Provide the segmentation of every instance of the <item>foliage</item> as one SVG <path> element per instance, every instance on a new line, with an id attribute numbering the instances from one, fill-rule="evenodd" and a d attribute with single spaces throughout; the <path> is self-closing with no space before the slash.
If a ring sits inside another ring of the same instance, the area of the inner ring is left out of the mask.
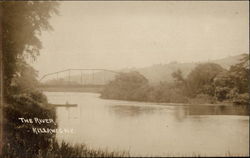
<path id="1" fill-rule="evenodd" d="M 103 92 L 102 93 L 102 97 L 105 98 L 122 99 L 129 100 L 133 100 L 135 94 L 137 93 L 138 89 L 142 88 L 143 90 L 143 86 L 147 84 L 148 82 L 148 81 L 144 76 L 137 72 L 132 71 L 132 72 L 127 73 L 123 73 L 116 76 L 115 80 L 112 81 L 105 87 Z"/>
<path id="2" fill-rule="evenodd" d="M 243 105 L 248 105 L 248 107 L 250 102 L 249 93 L 244 93 L 242 94 L 238 94 L 235 98 L 234 96 L 233 102 L 234 104 Z"/>
<path id="3" fill-rule="evenodd" d="M 209 103 L 213 104 L 213 103 L 225 101 L 230 102 L 237 104 L 248 105 L 250 101 L 248 93 L 249 89 L 249 68 L 248 63 L 249 59 L 249 55 L 245 54 L 238 64 L 231 66 L 230 70 L 223 69 L 220 65 L 213 63 L 208 63 L 198 64 L 185 78 L 180 70 L 178 70 L 172 73 L 172 77 L 176 80 L 174 83 L 161 82 L 155 85 L 150 85 L 145 77 L 137 72 L 123 73 L 125 74 L 120 75 L 114 80 L 109 83 L 104 89 L 101 96 L 104 98 L 111 99 L 136 100 L 139 101 L 162 102 L 181 103 Z"/>
<path id="4" fill-rule="evenodd" d="M 41 150 L 37 156 L 34 158 L 49 158 L 47 157 L 55 158 L 59 158 L 82 157 L 128 157 L 130 156 L 128 152 L 115 151 L 101 150 L 100 149 L 98 150 L 88 148 L 85 144 L 77 145 L 79 144 L 74 145 L 68 144 L 70 143 L 61 142 L 60 144 L 57 142 L 56 141 L 53 145 L 51 150 L 46 152 L 45 152 Z"/>
<path id="5" fill-rule="evenodd" d="M 116 77 L 116 79 L 112 81 L 107 85 L 105 87 L 101 94 L 101 98 L 112 99 L 130 100 L 141 101 L 162 102 L 186 102 L 187 100 L 185 96 L 183 96 L 180 89 L 174 85 L 173 85 L 166 83 L 161 83 L 157 85 L 150 85 L 147 80 L 144 76 L 137 72 L 127 72 L 129 73 L 124 73 Z"/>
<path id="6" fill-rule="evenodd" d="M 180 88 L 175 84 L 171 84 L 166 82 L 162 82 L 157 85 L 151 86 L 152 91 L 148 92 L 148 97 L 147 101 L 156 102 L 163 102 L 180 103 L 185 103 L 187 102 L 187 98 L 183 95 L 181 88 Z"/>
<path id="7" fill-rule="evenodd" d="M 26 1 L 4 1 L 0 3 L 1 10 L 3 14 L 2 23 L 2 35 L 4 75 L 4 97 L 5 101 L 4 114 L 4 143 L 4 156 L 7 157 L 21 157 L 19 158 L 30 157 L 26 155 L 33 155 L 37 153 L 39 149 L 46 149 L 51 143 L 50 141 L 54 139 L 54 135 L 36 135 L 29 132 L 34 124 L 24 124 L 20 123 L 19 117 L 26 118 L 31 118 L 35 117 L 44 118 L 51 118 L 55 119 L 55 110 L 46 107 L 47 103 L 46 97 L 41 93 L 35 90 L 37 84 L 36 75 L 36 71 L 26 63 L 27 58 L 35 59 L 42 47 L 41 41 L 38 39 L 43 31 L 52 30 L 48 20 L 55 13 L 57 13 L 57 2 L 46 2 L 38 1 L 40 2 Z M 54 127 L 47 125 L 48 127 L 54 128 Z"/>
<path id="8" fill-rule="evenodd" d="M 242 104 L 249 105 L 249 94 L 248 96 L 249 90 L 249 55 L 247 54 L 243 54 L 243 56 L 239 63 L 232 66 L 230 68 L 227 72 L 220 75 L 215 79 L 215 87 L 216 85 L 215 95 L 219 101 L 228 100 L 232 101 L 236 104 Z"/>
<path id="9" fill-rule="evenodd" d="M 238 64 L 231 66 L 229 72 L 229 77 L 232 82 L 233 86 L 238 89 L 239 94 L 249 92 L 249 56 L 248 54 L 244 54 L 243 58 L 241 60 Z"/>
<path id="10" fill-rule="evenodd" d="M 20 71 L 19 75 L 15 75 L 12 79 L 10 87 L 11 87 L 10 91 L 12 95 L 15 94 L 25 93 L 26 92 L 35 90 L 38 85 L 37 76 L 37 71 L 32 67 L 26 63 L 25 62 L 21 62 L 23 63 L 18 65 L 18 69 L 20 69 Z"/>
<path id="11" fill-rule="evenodd" d="M 184 78 L 181 70 L 179 68 L 178 70 L 172 73 L 172 76 L 175 80 L 177 82 L 185 83 L 185 79 Z"/>
<path id="12" fill-rule="evenodd" d="M 225 70 L 220 66 L 220 65 L 212 63 L 203 63 L 205 64 L 200 64 L 198 65 L 190 72 L 185 80 L 186 82 L 185 89 L 186 95 L 190 97 L 194 97 L 199 94 L 203 93 L 204 94 L 213 95 L 214 93 L 215 88 L 213 85 L 214 78 L 219 74 Z"/>
<path id="13" fill-rule="evenodd" d="M 55 120 L 55 109 L 46 107 L 47 103 L 46 97 L 44 97 L 42 93 L 38 91 L 31 91 L 33 92 L 23 93 L 16 95 L 9 96 L 8 100 L 8 104 L 4 110 L 4 129 L 5 137 L 6 143 L 5 141 L 4 151 L 3 155 L 10 158 L 12 157 L 15 158 L 31 157 L 29 156 L 37 154 L 39 149 L 46 150 L 50 144 L 55 139 L 55 135 L 49 134 L 36 134 L 32 132 L 32 127 L 40 128 L 48 128 L 52 129 L 56 128 L 56 124 L 41 124 L 41 125 L 33 123 L 22 123 L 18 118 L 32 119 L 36 117 L 41 118 L 49 118 Z"/>
<path id="14" fill-rule="evenodd" d="M 68 144 L 70 143 L 61 142 L 60 144 L 56 141 L 51 144 L 50 148 L 48 148 L 44 149 L 40 148 L 37 153 L 33 153 L 23 152 L 22 158 L 24 157 L 41 158 L 62 158 L 81 157 L 130 157 L 130 156 L 129 152 L 121 151 L 112 151 L 97 149 L 92 149 L 88 147 L 84 144 L 78 145 L 79 144 L 74 145 Z M 11 151 L 10 149 L 6 149 L 5 147 L 4 152 L 7 153 L 8 151 L 8 154 L 4 155 L 3 158 L 8 158 L 17 156 L 15 155 L 16 151 Z"/>
<path id="15" fill-rule="evenodd" d="M 189 103 L 194 104 L 204 104 L 204 103 L 208 104 L 212 104 L 216 102 L 216 101 L 215 97 L 211 96 L 207 94 L 199 94 L 194 98 L 189 98 L 188 101 Z"/>
<path id="16" fill-rule="evenodd" d="M 40 42 L 39 37 L 44 30 L 53 30 L 48 20 L 54 13 L 57 13 L 58 2 L 46 2 L 38 1 L 40 2 L 26 1 L 4 1 L 0 3 L 2 8 L 3 17 L 2 22 L 2 29 L 3 52 L 4 72 L 4 76 L 5 96 L 10 94 L 12 79 L 16 76 L 20 76 L 23 70 L 21 65 L 25 64 L 25 59 L 28 57 L 35 59 L 38 54 L 39 56 L 39 51 L 42 47 L 41 40 Z"/>

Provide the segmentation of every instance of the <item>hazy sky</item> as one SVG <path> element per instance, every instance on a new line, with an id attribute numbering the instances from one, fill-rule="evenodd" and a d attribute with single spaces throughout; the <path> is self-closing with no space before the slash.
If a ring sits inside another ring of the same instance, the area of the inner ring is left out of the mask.
<path id="1" fill-rule="evenodd" d="M 215 59 L 249 52 L 249 14 L 248 2 L 231 2 L 227 1 L 215 2 L 197 2 L 191 1 L 185 2 L 169 1 L 147 2 L 117 2 L 111 1 L 105 2 L 97 1 L 93 2 L 85 1 L 65 2 L 60 2 L 60 15 L 52 17 L 50 21 L 55 30 L 52 33 L 44 32 L 41 38 L 43 45 L 39 58 L 31 64 L 38 70 L 40 75 L 51 72 L 72 68 L 94 68 L 117 69 L 129 67 L 142 67 L 162 63 L 167 63 L 171 61 L 188 62 Z"/>

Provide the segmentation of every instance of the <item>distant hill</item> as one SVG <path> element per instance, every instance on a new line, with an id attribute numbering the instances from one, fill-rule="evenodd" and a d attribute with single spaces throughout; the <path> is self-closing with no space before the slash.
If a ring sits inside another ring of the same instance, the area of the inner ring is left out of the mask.
<path id="1" fill-rule="evenodd" d="M 184 63 L 173 62 L 166 64 L 159 64 L 147 67 L 142 68 L 124 69 L 119 70 L 122 72 L 135 71 L 137 71 L 144 75 L 151 83 L 166 82 L 164 81 L 170 82 L 174 81 L 171 74 L 175 71 L 179 69 L 181 70 L 184 76 L 187 76 L 195 67 L 197 65 L 201 63 L 207 63 L 205 62 L 215 63 L 221 65 L 224 69 L 229 69 L 231 65 L 238 63 L 240 59 L 241 59 L 243 54 L 240 55 L 232 56 L 221 59 L 202 62 Z M 90 74 L 84 74 L 84 75 L 81 81 L 81 75 L 75 75 L 71 77 L 71 82 L 79 83 L 92 84 L 104 84 L 113 79 L 114 79 L 115 75 L 109 72 L 96 72 L 98 73 Z M 55 80 L 50 80 L 46 82 L 55 84 Z M 63 80 L 67 81 L 67 78 L 63 78 Z"/>
<path id="2" fill-rule="evenodd" d="M 212 62 L 220 65 L 224 68 L 227 69 L 231 68 L 229 67 L 236 64 L 242 59 L 243 55 L 243 54 L 240 55 L 227 57 L 226 58 L 210 61 Z"/>
<path id="3" fill-rule="evenodd" d="M 224 68 L 229 70 L 230 66 L 235 64 L 239 62 L 239 61 L 242 57 L 243 54 L 240 55 L 232 56 L 221 59 L 208 61 L 204 62 L 183 63 L 173 62 L 172 62 L 168 64 L 159 64 L 148 67 L 136 69 L 125 69 L 122 71 L 129 71 L 133 70 L 138 71 L 142 74 L 152 83 L 157 83 L 162 81 L 166 81 L 170 82 L 173 81 L 172 75 L 171 74 L 175 71 L 179 69 L 181 70 L 184 76 L 187 76 L 195 67 L 197 65 L 200 63 L 207 63 L 205 62 L 215 63 L 220 65 Z"/>

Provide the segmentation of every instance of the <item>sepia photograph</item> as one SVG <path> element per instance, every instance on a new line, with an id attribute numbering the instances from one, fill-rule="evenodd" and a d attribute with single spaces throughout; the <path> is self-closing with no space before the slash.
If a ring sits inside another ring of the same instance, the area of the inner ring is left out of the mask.
<path id="1" fill-rule="evenodd" d="M 58 1 L 54 0 L 34 1 L 0 1 L 0 158 L 70 158 L 93 157 L 249 157 L 249 151 L 250 78 L 249 65 L 249 0 L 221 0 L 217 1 L 211 0 L 170 0 L 140 0 L 130 0 L 126 1 L 112 0 L 102 1 L 98 0 Z"/>

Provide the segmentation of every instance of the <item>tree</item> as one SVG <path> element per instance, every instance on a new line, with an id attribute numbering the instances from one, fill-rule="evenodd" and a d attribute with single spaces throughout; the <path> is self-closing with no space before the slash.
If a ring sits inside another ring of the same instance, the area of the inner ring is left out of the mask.
<path id="1" fill-rule="evenodd" d="M 241 59 L 238 64 L 232 65 L 228 71 L 217 76 L 215 80 L 216 92 L 216 96 L 219 101 L 228 100 L 230 100 L 238 104 L 249 104 L 249 55 L 247 54 L 243 54 Z"/>
<path id="2" fill-rule="evenodd" d="M 182 72 L 179 68 L 178 70 L 172 73 L 172 77 L 178 82 L 182 82 L 181 83 L 185 82 L 185 80 L 183 76 Z"/>
<path id="3" fill-rule="evenodd" d="M 39 56 L 39 51 L 42 47 L 42 43 L 39 39 L 39 37 L 43 31 L 48 31 L 53 30 L 48 20 L 53 14 L 58 13 L 57 8 L 59 3 L 55 2 L 45 2 L 39 1 L 35 2 L 31 1 L 23 1 L 19 2 L 15 1 L 5 1 L 1 2 L 2 8 L 3 17 L 2 22 L 2 30 L 3 52 L 4 60 L 3 58 L 4 68 L 4 89 L 5 95 L 8 95 L 11 89 L 11 83 L 13 78 L 21 74 L 22 74 L 23 69 L 20 69 L 19 65 L 24 63 L 28 56 L 29 57 L 35 59 L 38 54 Z"/>
<path id="4" fill-rule="evenodd" d="M 230 80 L 232 80 L 234 87 L 236 87 L 238 89 L 239 93 L 245 93 L 249 92 L 249 54 L 243 54 L 241 59 L 238 64 L 236 64 L 230 67 L 229 74 Z"/>
<path id="5" fill-rule="evenodd" d="M 134 71 L 131 72 L 119 74 L 120 75 L 116 76 L 115 80 L 111 81 L 108 85 L 106 85 L 102 93 L 102 97 L 105 98 L 120 99 L 131 100 L 135 99 L 134 95 L 136 92 L 138 97 L 138 95 L 137 91 L 141 88 L 148 83 L 148 80 L 142 75 L 138 72 Z M 146 87 L 142 88 L 145 89 L 145 88 Z"/>
<path id="6" fill-rule="evenodd" d="M 230 91 L 232 91 L 233 87 L 232 80 L 230 79 L 228 71 L 224 72 L 220 74 L 214 79 L 215 91 L 215 96 L 219 102 L 220 101 L 226 100 L 230 98 L 229 95 Z"/>
<path id="7" fill-rule="evenodd" d="M 195 67 L 194 70 L 191 71 L 187 77 L 186 82 L 186 92 L 188 96 L 193 97 L 200 93 L 207 94 L 213 96 L 214 94 L 214 87 L 213 83 L 216 76 L 222 72 L 225 71 L 220 65 L 213 63 L 203 63 L 205 64 L 200 64 Z"/>
<path id="8" fill-rule="evenodd" d="M 5 100 L 4 115 L 4 134 L 5 139 L 4 152 L 4 157 L 34 157 L 38 153 L 38 149 L 45 149 L 49 146 L 50 142 L 49 140 L 54 139 L 55 135 L 35 135 L 26 131 L 31 128 L 32 125 L 26 124 L 20 124 L 19 117 L 29 118 L 33 118 L 34 116 L 44 118 L 51 118 L 55 119 L 55 111 L 51 108 L 46 107 L 47 103 L 46 97 L 41 92 L 35 91 L 36 79 L 36 73 L 34 69 L 26 63 L 27 58 L 31 58 L 35 60 L 39 54 L 39 50 L 42 48 L 42 44 L 39 38 L 42 32 L 52 30 L 48 20 L 53 14 L 57 13 L 58 2 L 11 1 L 0 2 L 3 17 L 1 22 L 2 26 L 2 45 L 4 72 L 4 90 Z M 48 127 L 55 125 L 46 125 L 45 128 Z"/>

